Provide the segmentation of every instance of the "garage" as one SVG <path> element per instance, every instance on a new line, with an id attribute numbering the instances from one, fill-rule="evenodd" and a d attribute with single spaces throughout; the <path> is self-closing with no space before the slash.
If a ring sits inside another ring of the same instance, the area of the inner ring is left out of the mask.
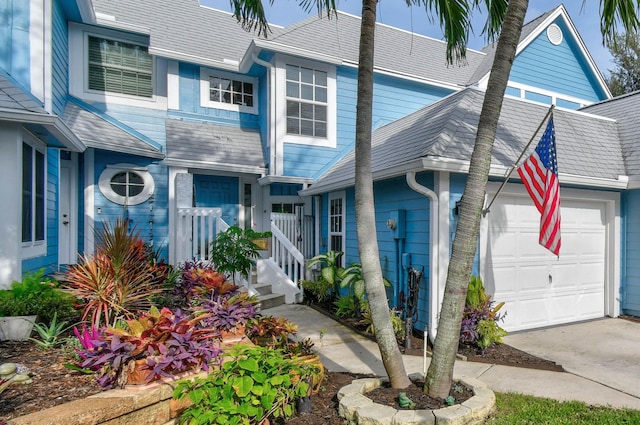
<path id="1" fill-rule="evenodd" d="M 608 284 L 607 247 L 608 205 L 605 199 L 572 198 L 561 193 L 561 218 L 562 246 L 559 259 L 538 244 L 538 236 L 540 215 L 521 185 L 517 190 L 523 193 L 502 193 L 494 202 L 489 213 L 483 218 L 480 246 L 480 273 L 484 280 L 487 292 L 494 295 L 493 300 L 506 302 L 503 309 L 507 314 L 501 326 L 510 331 L 529 329 L 602 317 L 607 313 Z"/>

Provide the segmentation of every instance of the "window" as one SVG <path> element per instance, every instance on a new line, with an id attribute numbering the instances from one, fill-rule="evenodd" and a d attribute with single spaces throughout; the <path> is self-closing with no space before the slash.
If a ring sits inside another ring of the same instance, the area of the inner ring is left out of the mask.
<path id="1" fill-rule="evenodd" d="M 344 243 L 345 222 L 344 218 L 345 202 L 344 192 L 329 195 L 329 250 L 344 252 L 345 248 Z"/>
<path id="2" fill-rule="evenodd" d="M 153 178 L 147 170 L 142 167 L 128 164 L 118 164 L 104 170 L 100 176 L 98 184 L 100 190 L 105 197 L 111 201 L 121 205 L 137 205 L 147 200 L 153 193 L 155 187 Z"/>
<path id="3" fill-rule="evenodd" d="M 130 95 L 151 98 L 153 94 L 152 72 L 153 66 L 152 56 L 148 52 L 147 47 L 119 41 L 96 37 L 88 35 L 88 88 L 92 90 Z"/>
<path id="4" fill-rule="evenodd" d="M 44 254 L 45 244 L 46 212 L 45 191 L 46 165 L 44 149 L 41 149 L 32 144 L 23 141 L 22 150 L 22 236 L 23 248 L 42 246 L 42 252 L 31 252 L 35 255 L 39 255 Z"/>
<path id="5" fill-rule="evenodd" d="M 257 80 L 251 77 L 203 68 L 201 68 L 201 106 L 219 109 L 231 110 L 241 112 L 257 114 Z"/>
<path id="6" fill-rule="evenodd" d="M 286 98 L 287 134 L 327 138 L 327 121 L 328 83 L 327 72 L 294 65 L 286 64 Z"/>

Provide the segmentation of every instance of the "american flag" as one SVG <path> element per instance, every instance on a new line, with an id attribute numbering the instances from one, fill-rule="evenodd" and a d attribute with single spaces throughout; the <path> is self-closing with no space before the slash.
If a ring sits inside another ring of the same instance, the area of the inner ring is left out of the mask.
<path id="1" fill-rule="evenodd" d="M 534 152 L 530 156 L 517 170 L 530 196 L 541 215 L 539 243 L 558 257 L 561 245 L 560 220 L 560 199 L 555 134 L 552 114 L 544 133 Z"/>

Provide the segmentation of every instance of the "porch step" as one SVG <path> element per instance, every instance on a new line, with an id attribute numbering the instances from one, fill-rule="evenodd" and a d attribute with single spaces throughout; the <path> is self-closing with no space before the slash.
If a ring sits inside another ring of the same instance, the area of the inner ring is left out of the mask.
<path id="1" fill-rule="evenodd" d="M 272 290 L 272 286 L 271 284 L 259 283 L 261 284 L 257 284 L 253 285 L 253 289 L 257 291 L 260 295 L 268 295 L 273 293 Z"/>
<path id="2" fill-rule="evenodd" d="M 279 306 L 285 304 L 285 294 L 276 294 L 271 293 L 264 295 L 258 295 L 260 310 L 263 310 Z"/>

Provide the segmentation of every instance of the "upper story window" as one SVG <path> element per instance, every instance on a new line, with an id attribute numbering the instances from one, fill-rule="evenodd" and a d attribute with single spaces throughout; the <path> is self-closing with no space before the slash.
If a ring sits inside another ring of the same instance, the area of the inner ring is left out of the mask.
<path id="1" fill-rule="evenodd" d="M 274 93 L 276 116 L 281 116 L 285 119 L 275 121 L 277 142 L 335 148 L 337 144 L 336 122 L 337 118 L 337 100 L 336 67 L 329 64 L 282 55 L 278 55 L 275 62 L 276 88 Z"/>
<path id="2" fill-rule="evenodd" d="M 328 100 L 327 91 L 327 72 L 295 65 L 286 64 L 286 88 L 287 134 L 327 138 L 327 104 Z"/>
<path id="3" fill-rule="evenodd" d="M 88 88 L 92 90 L 152 98 L 153 92 L 153 80 L 152 76 L 153 66 L 152 56 L 148 52 L 147 47 L 134 44 L 88 35 Z"/>
<path id="4" fill-rule="evenodd" d="M 205 107 L 257 114 L 257 79 L 248 76 L 232 74 L 227 72 L 201 68 L 201 106 Z"/>
<path id="5" fill-rule="evenodd" d="M 46 226 L 46 152 L 45 148 L 25 139 L 22 146 L 22 239 L 23 249 L 27 257 L 42 255 L 46 252 L 45 236 Z"/>

